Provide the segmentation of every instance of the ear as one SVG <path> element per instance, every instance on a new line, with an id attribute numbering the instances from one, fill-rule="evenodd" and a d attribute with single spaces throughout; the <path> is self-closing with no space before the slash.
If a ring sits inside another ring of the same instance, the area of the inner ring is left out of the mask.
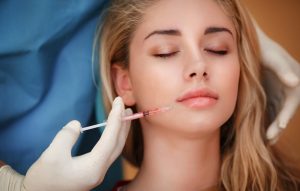
<path id="1" fill-rule="evenodd" d="M 120 64 L 116 63 L 114 64 L 112 64 L 111 70 L 111 74 L 112 78 L 116 93 L 121 97 L 122 97 L 123 101 L 126 106 L 132 106 L 135 104 L 135 100 L 133 94 L 131 81 L 129 76 L 129 72 L 128 69 L 124 69 Z"/>

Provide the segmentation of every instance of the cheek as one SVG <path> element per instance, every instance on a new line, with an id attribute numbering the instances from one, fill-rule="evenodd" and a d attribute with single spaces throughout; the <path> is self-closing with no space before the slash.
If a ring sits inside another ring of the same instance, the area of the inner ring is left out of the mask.
<path id="1" fill-rule="evenodd" d="M 221 95 L 222 107 L 221 111 L 222 110 L 228 119 L 231 116 L 234 111 L 237 99 L 238 93 L 240 70 L 239 62 L 237 61 L 233 64 L 229 65 L 217 74 L 217 76 L 220 76 L 218 80 L 218 88 Z"/>
<path id="2" fill-rule="evenodd" d="M 137 104 L 140 110 L 143 110 L 155 107 L 160 107 L 165 106 L 170 104 L 170 98 L 174 97 L 174 87 L 179 83 L 178 81 L 180 78 L 174 76 L 178 76 L 179 70 L 176 68 L 169 65 L 164 65 L 160 63 L 145 63 L 137 67 L 132 68 L 131 73 L 131 77 L 134 97 L 135 97 Z"/>

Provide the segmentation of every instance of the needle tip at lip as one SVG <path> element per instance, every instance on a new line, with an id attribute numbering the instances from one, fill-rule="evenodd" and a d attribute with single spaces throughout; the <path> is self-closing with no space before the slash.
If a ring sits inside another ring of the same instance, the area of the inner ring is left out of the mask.
<path id="1" fill-rule="evenodd" d="M 163 112 L 168 111 L 172 109 L 172 106 L 168 106 L 160 108 L 160 111 Z"/>
<path id="2" fill-rule="evenodd" d="M 196 89 L 190 90 L 186 92 L 185 92 L 175 100 L 178 102 L 182 102 L 189 99 L 200 97 L 205 97 L 214 99 L 218 100 L 219 97 L 218 94 L 211 90 L 207 88 L 198 88 L 200 89 Z"/>
<path id="3" fill-rule="evenodd" d="M 147 115 L 152 115 L 158 113 L 160 113 L 168 111 L 173 107 L 169 106 L 166 106 L 164 107 L 163 107 L 152 110 L 147 111 Z"/>

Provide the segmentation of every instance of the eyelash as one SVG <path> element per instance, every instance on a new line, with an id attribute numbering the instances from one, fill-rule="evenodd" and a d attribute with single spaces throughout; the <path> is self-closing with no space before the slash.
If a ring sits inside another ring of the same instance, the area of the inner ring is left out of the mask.
<path id="1" fill-rule="evenodd" d="M 227 50 L 218 50 L 204 49 L 206 51 L 210 53 L 222 56 L 226 55 L 228 52 Z"/>
<path id="2" fill-rule="evenodd" d="M 226 50 L 217 50 L 205 49 L 203 49 L 207 52 L 221 56 L 223 56 L 227 54 L 229 52 Z M 164 59 L 169 58 L 176 55 L 179 51 L 175 51 L 177 52 L 173 52 L 164 54 L 154 54 L 155 57 L 164 58 Z"/>
<path id="3" fill-rule="evenodd" d="M 164 54 L 154 54 L 155 57 L 164 58 L 168 58 L 176 55 L 179 51 L 175 51 L 177 52 L 173 52 Z"/>

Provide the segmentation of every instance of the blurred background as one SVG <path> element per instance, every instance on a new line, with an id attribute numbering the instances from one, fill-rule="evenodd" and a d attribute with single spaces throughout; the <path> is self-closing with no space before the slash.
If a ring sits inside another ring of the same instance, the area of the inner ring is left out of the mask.
<path id="1" fill-rule="evenodd" d="M 246 6 L 261 27 L 266 33 L 269 36 L 280 44 L 300 63 L 300 0 L 284 0 L 286 1 L 278 0 L 241 0 Z M 289 123 L 287 128 L 283 131 L 281 136 L 279 140 L 275 146 L 283 152 L 286 156 L 292 160 L 291 162 L 298 166 L 300 169 L 300 141 L 299 137 L 300 133 L 300 106 L 297 112 Z"/>
<path id="2" fill-rule="evenodd" d="M 265 32 L 269 36 L 280 44 L 300 63 L 300 0 L 241 0 L 243 2 L 254 17 L 260 26 Z M 283 131 L 281 136 L 275 146 L 282 150 L 286 157 L 290 158 L 292 165 L 297 165 L 300 169 L 300 107 L 297 112 L 291 120 L 287 128 Z M 128 164 L 129 163 L 124 162 L 124 173 L 125 179 L 132 179 L 135 175 L 137 170 Z"/>

